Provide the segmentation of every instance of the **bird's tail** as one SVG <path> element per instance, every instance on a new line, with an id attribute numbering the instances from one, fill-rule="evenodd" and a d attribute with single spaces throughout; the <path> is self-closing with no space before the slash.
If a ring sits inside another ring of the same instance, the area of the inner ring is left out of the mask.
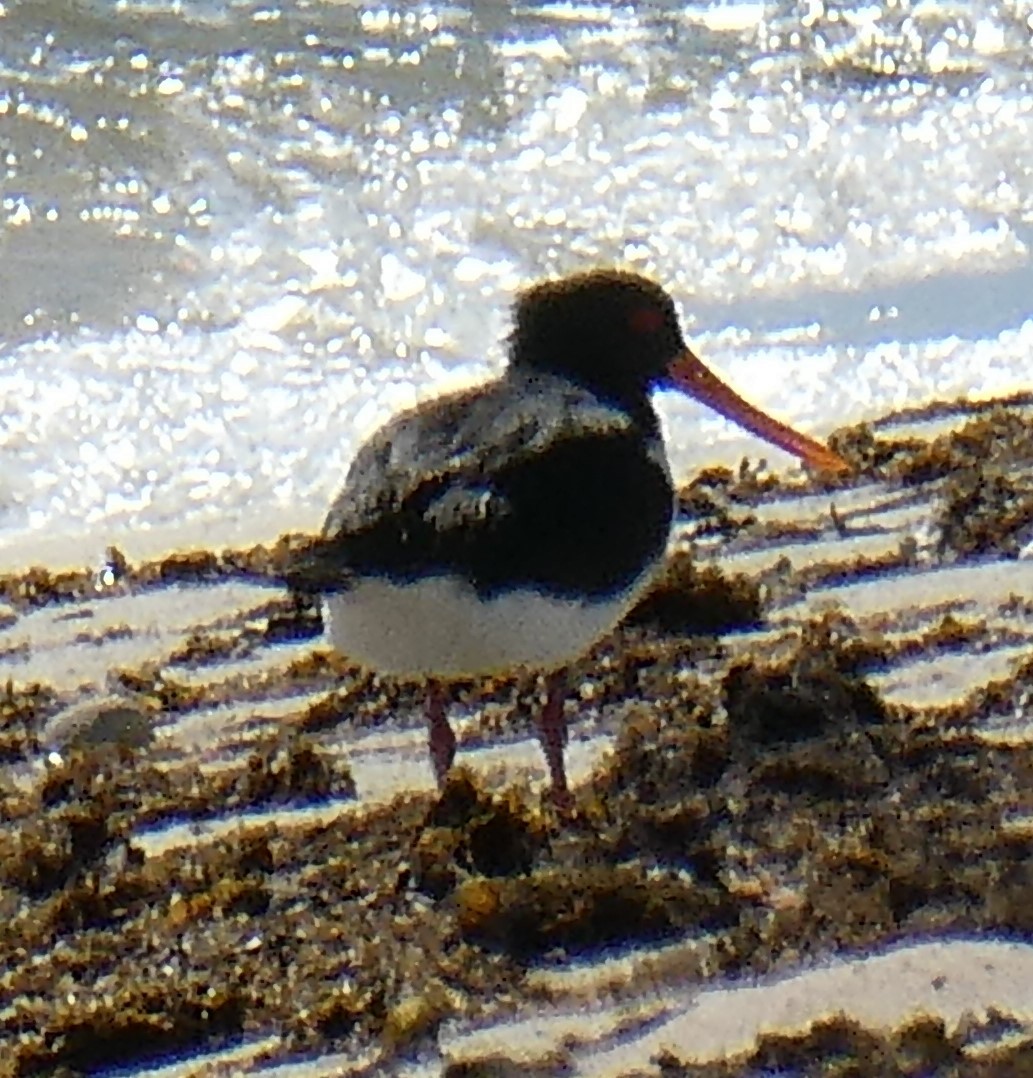
<path id="1" fill-rule="evenodd" d="M 293 550 L 285 560 L 281 573 L 281 579 L 291 592 L 306 597 L 313 597 L 341 592 L 349 586 L 351 575 L 349 568 L 344 564 L 338 544 L 329 539 L 321 537 Z"/>

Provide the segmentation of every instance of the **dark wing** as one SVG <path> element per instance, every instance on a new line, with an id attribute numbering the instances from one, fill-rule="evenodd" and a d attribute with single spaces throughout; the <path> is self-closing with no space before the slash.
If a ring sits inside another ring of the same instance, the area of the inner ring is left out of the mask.
<path id="1" fill-rule="evenodd" d="M 445 573 L 463 574 L 482 595 L 525 584 L 538 585 L 557 593 L 602 593 L 635 579 L 644 561 L 663 551 L 670 523 L 672 494 L 657 435 L 645 438 L 628 414 L 563 381 L 542 377 L 516 410 L 505 383 L 443 399 L 433 409 L 408 411 L 382 428 L 359 451 L 327 519 L 322 540 L 296 564 L 290 583 L 302 591 L 323 592 L 345 589 L 354 573 L 384 575 L 401 581 Z M 589 554 L 606 535 L 606 564 Z"/>

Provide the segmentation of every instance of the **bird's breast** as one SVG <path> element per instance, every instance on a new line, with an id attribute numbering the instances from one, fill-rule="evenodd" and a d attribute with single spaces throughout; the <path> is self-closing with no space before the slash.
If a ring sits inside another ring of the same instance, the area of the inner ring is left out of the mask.
<path id="1" fill-rule="evenodd" d="M 553 595 L 529 586 L 483 597 L 468 582 L 456 576 L 436 576 L 401 582 L 383 576 L 357 580 L 348 590 L 326 598 L 327 635 L 334 648 L 344 656 L 381 674 L 402 678 L 456 680 L 508 673 L 518 669 L 546 672 L 571 663 L 612 632 L 650 584 L 657 568 L 654 561 L 629 585 L 611 594 L 584 599 Z"/>

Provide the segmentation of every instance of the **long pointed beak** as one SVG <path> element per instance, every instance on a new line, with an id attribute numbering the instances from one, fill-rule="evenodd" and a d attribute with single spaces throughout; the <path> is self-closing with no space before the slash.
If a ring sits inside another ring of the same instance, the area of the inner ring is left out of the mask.
<path id="1" fill-rule="evenodd" d="M 850 465 L 837 454 L 822 444 L 773 418 L 746 401 L 709 369 L 690 349 L 687 349 L 668 366 L 668 377 L 681 390 L 759 437 L 797 457 L 816 471 L 840 473 L 850 470 Z"/>

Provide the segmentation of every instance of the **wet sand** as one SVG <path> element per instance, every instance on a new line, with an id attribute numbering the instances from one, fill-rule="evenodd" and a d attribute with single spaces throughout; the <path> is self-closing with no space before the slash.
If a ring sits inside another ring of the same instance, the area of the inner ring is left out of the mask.
<path id="1" fill-rule="evenodd" d="M 658 589 L 575 673 L 570 717 L 577 818 L 561 827 L 543 798 L 544 770 L 531 732 L 534 681 L 470 686 L 456 712 L 462 767 L 442 795 L 433 789 L 416 687 L 382 684 L 326 651 L 317 612 L 295 602 L 271 581 L 296 536 L 259 548 L 184 552 L 147 561 L 111 551 L 106 566 L 26 568 L 0 578 L 0 813 L 0 1075 L 172 1074 L 683 1075 L 848 1074 L 1024 1075 L 1033 1071 L 1033 760 L 1030 751 L 1033 686 L 1033 444 L 1027 400 L 1001 406 L 944 406 L 840 433 L 835 442 L 858 471 L 833 485 L 749 467 L 701 473 L 681 491 L 686 514 Z"/>

